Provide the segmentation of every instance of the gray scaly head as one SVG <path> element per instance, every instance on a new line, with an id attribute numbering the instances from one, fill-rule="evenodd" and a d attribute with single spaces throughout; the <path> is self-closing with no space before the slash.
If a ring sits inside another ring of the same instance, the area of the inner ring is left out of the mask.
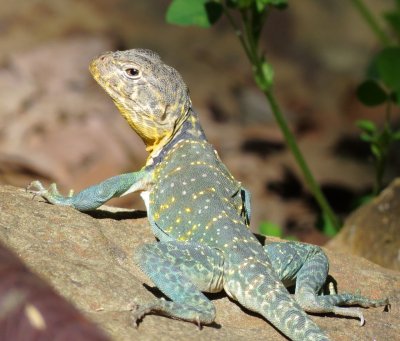
<path id="1" fill-rule="evenodd" d="M 144 141 L 147 150 L 152 153 L 160 150 L 175 134 L 187 117 L 191 106 L 188 88 L 177 71 L 161 61 L 159 55 L 150 50 L 142 49 L 133 49 L 126 51 L 106 52 L 93 60 L 90 65 L 90 71 L 95 79 L 111 97 L 128 123 Z"/>

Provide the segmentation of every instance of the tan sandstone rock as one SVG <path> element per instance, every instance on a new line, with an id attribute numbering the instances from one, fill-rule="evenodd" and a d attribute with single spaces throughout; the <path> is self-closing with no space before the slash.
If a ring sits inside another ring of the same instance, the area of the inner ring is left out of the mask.
<path id="1" fill-rule="evenodd" d="M 139 244 L 154 241 L 147 220 L 143 216 L 143 212 L 133 211 L 110 211 L 103 209 L 90 214 L 81 213 L 71 208 L 50 205 L 15 187 L 0 187 L 0 241 L 17 253 L 27 266 L 51 284 L 53 288 L 93 321 L 114 340 L 267 340 L 286 340 L 271 325 L 258 315 L 245 310 L 222 294 L 210 296 L 217 308 L 216 322 L 199 330 L 193 324 L 154 315 L 146 316 L 137 329 L 132 328 L 128 306 L 132 301 L 140 302 L 153 299 L 153 286 L 132 262 L 132 253 Z M 400 284 L 400 273 L 382 268 L 362 258 L 328 251 L 331 262 L 331 274 L 337 282 L 339 292 L 360 290 L 362 294 L 373 297 L 389 296 L 392 304 L 391 312 L 383 312 L 383 308 L 364 309 L 366 325 L 360 328 L 358 320 L 331 316 L 312 316 L 313 320 L 326 330 L 333 340 L 395 340 L 400 334 L 399 316 Z"/>
<path id="2" fill-rule="evenodd" d="M 400 271 L 400 178 L 397 178 L 377 197 L 372 201 L 356 210 L 346 221 L 342 229 L 336 237 L 327 244 L 328 248 L 336 251 L 347 252 L 366 258 L 373 262 L 385 267 Z"/>

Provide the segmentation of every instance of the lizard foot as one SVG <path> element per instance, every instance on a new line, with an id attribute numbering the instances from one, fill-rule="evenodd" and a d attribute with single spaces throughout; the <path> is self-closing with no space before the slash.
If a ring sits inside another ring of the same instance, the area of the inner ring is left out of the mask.
<path id="1" fill-rule="evenodd" d="M 152 310 L 152 305 L 145 305 L 141 306 L 135 302 L 131 302 L 128 308 L 131 312 L 131 317 L 133 325 L 134 328 L 138 328 L 138 321 L 140 321 L 143 317 L 145 315 L 151 312 Z"/>
<path id="2" fill-rule="evenodd" d="M 166 305 L 174 303 L 167 301 L 163 298 L 162 298 L 154 302 L 142 305 L 138 304 L 135 302 L 131 302 L 128 306 L 128 308 L 131 312 L 131 316 L 134 328 L 138 328 L 138 323 L 143 317 L 143 316 L 152 312 L 156 312 L 162 315 L 168 316 L 179 319 L 183 319 L 194 323 L 199 331 L 202 329 L 202 323 L 200 315 L 190 318 L 183 318 L 179 316 L 176 316 L 169 314 Z"/>
<path id="3" fill-rule="evenodd" d="M 26 191 L 33 194 L 33 198 L 40 196 L 48 202 L 53 204 L 62 205 L 71 205 L 71 203 L 73 192 L 71 191 L 67 197 L 62 196 L 59 192 L 55 183 L 53 183 L 46 189 L 40 181 L 37 180 L 32 182 L 26 187 Z"/>
<path id="4" fill-rule="evenodd" d="M 33 194 L 34 195 L 33 199 L 35 196 L 39 196 L 50 202 L 52 198 L 59 197 L 61 196 L 57 188 L 57 187 L 56 183 L 53 183 L 46 189 L 40 181 L 36 180 L 37 181 L 33 181 L 26 187 L 26 191 Z"/>
<path id="5" fill-rule="evenodd" d="M 33 199 L 36 195 L 42 196 L 46 195 L 48 192 L 48 190 L 44 187 L 40 181 L 36 180 L 37 181 L 33 181 L 26 187 L 26 191 L 30 193 L 34 194 L 34 195 Z"/>

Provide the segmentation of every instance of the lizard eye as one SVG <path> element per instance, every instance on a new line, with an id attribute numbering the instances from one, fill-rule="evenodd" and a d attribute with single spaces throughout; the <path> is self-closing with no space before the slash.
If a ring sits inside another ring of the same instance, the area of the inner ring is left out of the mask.
<path id="1" fill-rule="evenodd" d="M 136 79 L 140 78 L 140 73 L 138 69 L 134 68 L 127 68 L 125 71 L 126 75 L 130 78 L 132 79 Z"/>

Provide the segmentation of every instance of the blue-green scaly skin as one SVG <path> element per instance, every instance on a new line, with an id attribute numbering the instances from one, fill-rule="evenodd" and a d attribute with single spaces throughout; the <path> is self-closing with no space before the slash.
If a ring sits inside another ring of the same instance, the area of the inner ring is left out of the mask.
<path id="1" fill-rule="evenodd" d="M 139 305 L 133 313 L 135 325 L 145 314 L 155 312 L 200 324 L 209 324 L 215 320 L 216 313 L 214 305 L 202 292 L 218 292 L 223 290 L 245 307 L 260 314 L 292 340 L 329 340 L 328 336 L 304 312 L 331 313 L 363 319 L 361 312 L 355 308 L 342 308 L 337 306 L 356 304 L 366 307 L 389 304 L 387 300 L 371 300 L 358 295 L 346 294 L 319 295 L 328 275 L 328 259 L 320 247 L 296 242 L 283 242 L 269 243 L 263 247 L 252 234 L 248 227 L 250 216 L 250 194 L 233 177 L 221 161 L 215 150 L 207 141 L 194 112 L 184 84 L 175 70 L 163 64 L 158 55 L 150 51 L 139 49 L 105 54 L 92 61 L 91 71 L 97 81 L 111 96 L 129 123 L 144 140 L 150 153 L 146 166 L 140 171 L 116 176 L 68 197 L 61 196 L 54 185 L 46 190 L 38 180 L 31 184 L 32 191 L 54 204 L 71 206 L 82 211 L 95 209 L 111 198 L 141 190 L 146 203 L 151 228 L 159 241 L 151 244 L 146 244 L 135 250 L 135 261 L 154 283 L 171 301 L 159 299 L 147 304 Z M 285 287 L 295 284 L 296 288 L 294 298 L 289 294 Z M 159 82 L 154 70 L 158 71 L 160 79 L 170 79 L 171 83 Z M 169 104 L 161 106 L 166 97 Z"/>

